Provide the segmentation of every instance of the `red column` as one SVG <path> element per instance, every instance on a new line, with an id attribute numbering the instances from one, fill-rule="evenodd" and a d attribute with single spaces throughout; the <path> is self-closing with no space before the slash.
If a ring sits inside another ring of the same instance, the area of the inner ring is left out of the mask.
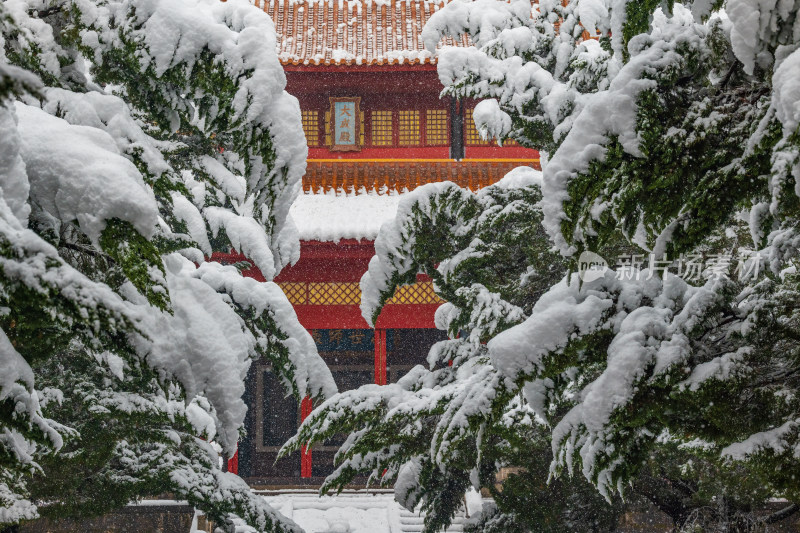
<path id="1" fill-rule="evenodd" d="M 227 469 L 228 472 L 238 475 L 238 458 L 239 452 L 238 447 L 236 451 L 232 458 L 228 460 Z"/>
<path id="2" fill-rule="evenodd" d="M 379 385 L 385 385 L 387 381 L 386 332 L 386 329 L 375 329 L 375 369 L 374 371 L 375 383 Z"/>
<path id="3" fill-rule="evenodd" d="M 301 478 L 312 478 L 312 450 L 304 445 L 301 450 Z M 305 420 L 306 418 L 311 412 L 313 408 L 311 397 L 305 397 L 301 403 L 301 420 Z"/>

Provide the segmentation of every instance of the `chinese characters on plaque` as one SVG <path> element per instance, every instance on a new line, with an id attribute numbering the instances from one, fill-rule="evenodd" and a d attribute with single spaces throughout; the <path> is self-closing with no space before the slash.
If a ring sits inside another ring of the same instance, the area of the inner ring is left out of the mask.
<path id="1" fill-rule="evenodd" d="M 359 150 L 360 130 L 361 126 L 360 115 L 360 97 L 353 98 L 331 98 L 331 121 L 330 130 L 332 134 L 332 143 L 331 150 L 347 151 L 350 150 Z"/>
<path id="2" fill-rule="evenodd" d="M 335 128 L 336 143 L 342 145 L 354 145 L 356 137 L 355 128 L 355 104 L 352 102 L 335 102 L 334 106 Z"/>

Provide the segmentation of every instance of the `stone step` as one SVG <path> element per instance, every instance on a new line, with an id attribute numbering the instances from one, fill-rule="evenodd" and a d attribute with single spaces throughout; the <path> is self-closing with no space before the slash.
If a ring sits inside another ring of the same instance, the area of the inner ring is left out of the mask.
<path id="1" fill-rule="evenodd" d="M 409 510 L 401 509 L 399 519 L 401 527 L 401 533 L 421 533 L 424 528 L 424 516 L 414 513 L 407 511 Z M 466 519 L 463 514 L 459 514 L 454 517 L 453 522 L 443 533 L 459 533 L 463 532 L 463 524 Z"/>

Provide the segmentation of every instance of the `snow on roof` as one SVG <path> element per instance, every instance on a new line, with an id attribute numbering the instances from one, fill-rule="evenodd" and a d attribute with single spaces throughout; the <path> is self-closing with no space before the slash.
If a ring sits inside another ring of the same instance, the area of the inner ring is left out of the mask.
<path id="1" fill-rule="evenodd" d="M 344 239 L 356 239 L 375 240 L 382 224 L 394 218 L 402 194 L 392 190 L 378 192 L 362 189 L 357 192 L 334 191 L 301 193 L 290 209 L 290 213 L 298 229 L 300 240 L 310 240 L 334 242 Z"/>
<path id="2" fill-rule="evenodd" d="M 282 63 L 297 65 L 351 65 L 422 64 L 435 62 L 433 54 L 425 48 L 422 37 L 422 29 L 432 14 L 442 8 L 449 0 L 255 0 L 255 4 L 268 12 L 274 21 L 278 38 L 279 57 Z M 469 41 L 466 36 L 457 42 L 448 38 L 439 44 L 468 46 Z"/>
<path id="3" fill-rule="evenodd" d="M 400 200 L 408 191 L 399 192 L 385 187 L 379 190 L 362 188 L 356 190 L 345 191 L 341 189 L 314 192 L 306 190 L 300 194 L 290 209 L 290 213 L 297 227 L 301 241 L 337 242 L 344 239 L 374 240 L 383 224 L 395 218 Z M 529 167 L 522 166 L 514 168 L 492 186 L 497 187 L 514 188 L 542 184 L 542 172 Z"/>

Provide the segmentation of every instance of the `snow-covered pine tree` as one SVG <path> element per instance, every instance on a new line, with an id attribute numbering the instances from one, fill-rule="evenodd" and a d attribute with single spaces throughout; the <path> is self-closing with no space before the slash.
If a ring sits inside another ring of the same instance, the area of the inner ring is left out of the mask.
<path id="1" fill-rule="evenodd" d="M 397 492 L 411 506 L 423 497 L 431 510 L 452 485 L 466 486 L 469 480 L 445 479 L 459 459 L 480 474 L 480 450 L 498 416 L 515 396 L 530 420 L 544 420 L 552 429 L 553 475 L 580 470 L 606 497 L 624 489 L 660 451 L 672 446 L 762 481 L 770 495 L 799 500 L 797 477 L 800 443 L 800 361 L 797 258 L 800 172 L 800 2 L 698 1 L 685 4 L 658 1 L 550 0 L 539 1 L 458 0 L 449 4 L 431 19 L 423 34 L 431 50 L 443 35 L 470 34 L 474 47 L 444 49 L 439 55 L 439 75 L 450 95 L 485 99 L 474 112 L 477 127 L 486 137 L 511 138 L 551 154 L 543 170 L 541 210 L 547 235 L 575 270 L 582 251 L 599 252 L 614 265 L 616 248 L 631 246 L 644 260 L 642 269 L 610 268 L 598 279 L 583 282 L 577 273 L 551 286 L 527 312 L 499 305 L 479 290 L 468 307 L 442 292 L 450 302 L 439 313 L 440 323 L 456 332 L 448 318 L 476 310 L 461 327 L 467 335 L 483 336 L 482 324 L 513 326 L 497 328 L 476 362 L 454 374 L 447 386 L 429 378 L 442 362 L 464 356 L 439 345 L 431 353 L 432 370 L 418 369 L 395 386 L 377 388 L 368 395 L 343 394 L 326 402 L 302 427 L 294 445 L 345 429 L 352 432 L 339 455 L 343 464 L 327 484 L 334 487 L 354 470 L 398 476 Z M 387 228 L 363 284 L 365 314 L 372 318 L 398 283 L 408 282 L 428 243 L 412 231 Z M 704 262 L 704 275 L 694 279 L 686 269 L 686 259 Z M 680 259 L 684 270 L 664 272 L 663 265 Z M 720 503 L 720 522 L 732 519 Z M 416 195 L 413 201 L 425 207 L 429 201 Z M 410 216 L 402 209 L 396 226 Z M 478 221 L 488 209 L 472 214 Z M 421 233 L 446 232 L 429 227 Z"/>
<path id="2" fill-rule="evenodd" d="M 473 194 L 450 183 L 425 185 L 402 198 L 395 221 L 384 226 L 375 242 L 377 253 L 361 283 L 364 319 L 373 324 L 381 307 L 394 293 L 397 286 L 414 282 L 419 271 L 431 275 L 438 293 L 449 302 L 437 310 L 437 326 L 447 331 L 452 339 L 436 344 L 428 357 L 429 368 L 418 366 L 396 383 L 383 386 L 370 385 L 342 393 L 323 403 L 306 421 L 297 437 L 287 444 L 286 452 L 308 441 L 322 441 L 343 431 L 351 434 L 337 456 L 338 468 L 323 485 L 323 491 L 342 489 L 358 474 L 369 473 L 373 482 L 395 483 L 397 497 L 411 510 L 421 503 L 426 512 L 426 531 L 436 531 L 450 523 L 466 491 L 472 485 L 490 488 L 498 499 L 512 497 L 513 491 L 495 490 L 495 475 L 500 466 L 523 466 L 535 475 L 517 477 L 510 483 L 538 503 L 526 505 L 530 518 L 513 521 L 522 530 L 553 516 L 554 531 L 563 526 L 564 500 L 541 491 L 549 463 L 549 436 L 541 422 L 493 368 L 487 357 L 486 341 L 524 320 L 541 294 L 564 275 L 566 267 L 551 247 L 541 225 L 541 173 L 520 167 L 497 184 Z M 574 521 L 585 531 L 603 531 L 615 513 L 588 483 L 558 483 L 573 504 L 586 504 L 584 515 Z M 509 520 L 494 525 L 496 531 L 512 531 Z"/>
<path id="3" fill-rule="evenodd" d="M 526 124 L 546 124 L 552 133 L 552 158 L 544 170 L 543 205 L 545 228 L 564 256 L 573 257 L 622 237 L 659 260 L 693 254 L 706 245 L 710 235 L 725 233 L 739 218 L 749 221 L 751 239 L 737 239 L 726 252 L 754 256 L 732 281 L 725 275 L 696 287 L 673 275 L 644 275 L 629 281 L 611 271 L 595 283 L 562 282 L 541 298 L 528 322 L 499 336 L 488 345 L 493 362 L 503 375 L 520 382 L 530 400 L 550 395 L 553 372 L 585 370 L 581 401 L 554 427 L 558 465 L 577 465 L 605 492 L 631 476 L 655 438 L 672 438 L 717 447 L 723 457 L 753 462 L 753 468 L 765 468 L 778 491 L 797 499 L 797 483 L 786 473 L 797 442 L 797 356 L 791 295 L 794 291 L 792 234 L 796 231 L 794 183 L 798 176 L 798 91 L 792 87 L 800 64 L 797 2 L 762 5 L 737 1 L 667 6 L 637 2 L 610 5 L 594 2 L 542 5 L 542 16 L 497 28 L 494 35 L 480 35 L 468 61 L 445 55 L 441 69 L 491 98 L 476 115 L 483 131 L 501 136 L 514 132 L 510 113 Z M 458 75 L 457 66 L 475 60 L 494 66 L 507 77 L 494 84 L 471 83 Z M 465 31 L 480 10 L 500 4 L 482 1 L 460 5 L 439 19 Z M 575 345 L 588 343 L 591 348 L 564 360 Z M 602 36 L 599 41 L 578 39 L 584 29 Z M 541 32 L 551 55 L 536 53 Z M 592 376 L 594 363 L 602 364 L 603 372 Z M 531 137 L 520 127 L 519 138 L 531 142 Z M 561 358 L 561 368 L 542 370 Z M 519 38 L 519 32 L 530 32 L 531 41 Z M 760 256 L 769 268 L 756 268 Z"/>
<path id="4" fill-rule="evenodd" d="M 54 517 L 98 514 L 142 496 L 172 491 L 223 524 L 237 516 L 259 531 L 300 531 L 250 492 L 244 481 L 219 469 L 219 451 L 231 455 L 242 430 L 244 379 L 253 359 L 268 358 L 294 396 L 326 397 L 336 390 L 330 374 L 278 285 L 243 278 L 237 268 L 203 261 L 205 256 L 233 248 L 249 256 L 269 280 L 299 254 L 299 243 L 287 210 L 299 189 L 307 155 L 297 102 L 284 91 L 285 79 L 274 49 L 274 28 L 267 15 L 244 0 L 169 0 L 8 0 L 0 4 L 1 43 L 0 64 L 0 190 L 0 337 L 0 524 L 12 524 L 41 515 Z"/>

